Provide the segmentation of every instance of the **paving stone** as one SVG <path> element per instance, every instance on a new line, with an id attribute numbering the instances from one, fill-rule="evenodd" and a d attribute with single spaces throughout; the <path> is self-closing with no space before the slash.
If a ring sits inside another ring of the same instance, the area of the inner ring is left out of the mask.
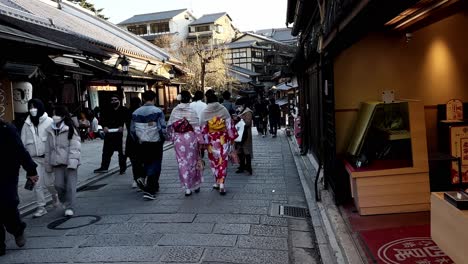
<path id="1" fill-rule="evenodd" d="M 27 227 L 25 231 L 25 235 L 29 237 L 46 237 L 59 236 L 63 236 L 70 230 L 55 230 L 49 229 L 45 226 L 40 226 L 42 227 Z"/>
<path id="2" fill-rule="evenodd" d="M 311 231 L 312 229 L 308 221 L 304 219 L 288 219 L 288 223 L 289 227 L 290 230 L 301 231 Z"/>
<path id="3" fill-rule="evenodd" d="M 135 215 L 127 222 L 146 223 L 152 223 L 150 222 L 157 223 L 192 223 L 195 217 L 195 214 L 138 214 L 140 215 Z"/>
<path id="4" fill-rule="evenodd" d="M 133 246 L 131 247 L 90 247 L 80 248 L 79 252 L 75 258 L 70 258 L 77 262 L 118 262 L 116 261 L 126 262 L 124 261 L 131 262 L 129 261 L 137 262 L 141 261 L 156 262 L 161 256 L 164 252 L 163 248 L 153 247 L 137 247 Z"/>
<path id="5" fill-rule="evenodd" d="M 239 236 L 239 238 L 237 244 L 239 248 L 265 249 L 278 250 L 288 250 L 288 243 L 287 238 L 266 237 L 252 236 Z"/>
<path id="6" fill-rule="evenodd" d="M 8 250 L 6 254 L 0 258 L 1 263 L 56 263 L 67 263 L 70 259 L 74 259 L 77 254 L 77 249 L 60 248 L 62 249 L 40 249 L 18 250 Z"/>
<path id="7" fill-rule="evenodd" d="M 216 224 L 214 228 L 214 229 L 213 233 L 222 234 L 249 234 L 250 230 L 250 224 Z"/>
<path id="8" fill-rule="evenodd" d="M 203 258 L 203 261 L 208 263 L 212 262 L 216 262 L 220 263 L 224 262 L 233 263 L 262 264 L 284 264 L 289 262 L 288 252 L 267 250 L 251 249 L 222 248 L 208 248 Z"/>
<path id="9" fill-rule="evenodd" d="M 237 239 L 236 235 L 207 234 L 186 234 L 182 235 L 176 234 L 167 234 L 162 237 L 158 243 L 159 246 L 222 246 L 231 247 L 235 245 Z"/>
<path id="10" fill-rule="evenodd" d="M 239 209 L 234 213 L 245 214 L 253 214 L 264 215 L 268 214 L 269 210 L 269 208 L 267 207 L 259 207 L 247 206 L 243 206 L 241 205 Z"/>
<path id="11" fill-rule="evenodd" d="M 59 237 L 26 237 L 26 245 L 22 249 L 43 249 L 64 248 L 72 248 L 80 244 L 86 240 L 89 236 L 80 236 L 68 237 L 63 236 Z M 18 249 L 13 239 L 11 239 L 6 242 L 7 249 Z M 1 257 L 0 262 L 1 264 Z"/>
<path id="12" fill-rule="evenodd" d="M 264 236 L 283 237 L 287 237 L 288 235 L 288 229 L 285 227 L 272 226 L 262 225 L 252 225 L 251 228 L 251 234 L 257 236 Z"/>
<path id="13" fill-rule="evenodd" d="M 96 222 L 96 224 L 114 224 L 127 222 L 132 216 L 133 215 L 105 215 L 103 216 L 102 216 L 100 221 Z"/>
<path id="14" fill-rule="evenodd" d="M 314 240 L 313 233 L 309 232 L 295 231 L 291 231 L 290 233 L 292 244 L 293 247 L 304 248 L 314 248 Z"/>
<path id="15" fill-rule="evenodd" d="M 198 247 L 172 247 L 168 249 L 167 248 L 161 259 L 161 261 L 166 262 L 193 262 L 191 263 L 199 262 L 204 250 L 204 248 Z"/>
<path id="16" fill-rule="evenodd" d="M 107 225 L 96 225 L 92 224 L 94 225 L 90 225 L 73 229 L 68 230 L 67 234 L 65 235 L 69 236 L 86 235 L 90 235 L 101 234 L 105 232 L 111 226 Z"/>
<path id="17" fill-rule="evenodd" d="M 213 229 L 214 224 L 212 223 L 160 223 L 162 224 L 156 223 L 150 223 L 146 225 L 147 232 L 152 233 L 180 234 L 186 234 L 193 233 L 204 234 L 211 233 Z"/>
<path id="18" fill-rule="evenodd" d="M 288 226 L 288 222 L 286 218 L 280 217 L 279 217 L 261 216 L 261 221 L 260 223 L 264 225 L 281 226 L 287 227 Z"/>
<path id="19" fill-rule="evenodd" d="M 235 204 L 239 204 L 242 206 L 249 206 L 260 207 L 269 206 L 271 202 L 267 200 L 237 200 L 235 199 L 231 201 Z"/>
<path id="20" fill-rule="evenodd" d="M 260 223 L 260 216 L 256 215 L 252 215 L 232 214 L 198 214 L 195 219 L 195 222 L 204 223 L 239 223 L 252 224 L 256 224 Z"/>
<path id="21" fill-rule="evenodd" d="M 120 246 L 152 246 L 156 245 L 159 240 L 162 236 L 162 234 L 104 234 L 95 236 L 90 236 L 85 242 L 80 245 L 80 247 L 97 247 Z"/>
<path id="22" fill-rule="evenodd" d="M 312 264 L 321 263 L 318 259 L 317 254 L 313 252 L 312 251 L 311 249 L 297 248 L 293 248 L 292 251 L 292 263 L 295 264 L 305 264 L 303 263 Z"/>

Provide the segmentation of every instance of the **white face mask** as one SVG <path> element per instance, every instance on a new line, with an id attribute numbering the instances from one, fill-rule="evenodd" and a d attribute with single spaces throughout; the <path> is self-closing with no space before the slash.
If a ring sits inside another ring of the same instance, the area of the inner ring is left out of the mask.
<path id="1" fill-rule="evenodd" d="M 62 117 L 54 115 L 52 118 L 54 123 L 57 124 L 61 122 L 62 121 Z"/>
<path id="2" fill-rule="evenodd" d="M 31 108 L 29 111 L 32 117 L 36 117 L 37 115 L 38 109 L 36 108 Z"/>

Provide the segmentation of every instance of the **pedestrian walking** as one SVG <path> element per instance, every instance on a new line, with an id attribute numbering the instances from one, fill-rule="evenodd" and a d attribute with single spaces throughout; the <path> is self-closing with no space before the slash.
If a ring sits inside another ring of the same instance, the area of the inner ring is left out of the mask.
<path id="1" fill-rule="evenodd" d="M 39 179 L 36 169 L 37 166 L 34 162 L 25 148 L 17 131 L 16 127 L 11 124 L 7 123 L 0 118 L 0 167 L 2 171 L 2 175 L 0 178 L 0 209 L 2 213 L 0 215 L 0 256 L 5 255 L 5 230 L 15 237 L 15 242 L 18 247 L 23 247 L 26 242 L 24 235 L 26 224 L 21 220 L 18 208 L 19 201 L 18 192 L 19 170 L 21 165 L 26 170 L 28 181 L 36 184 Z"/>
<path id="2" fill-rule="evenodd" d="M 112 155 L 116 150 L 118 153 L 119 164 L 120 170 L 120 174 L 124 174 L 127 168 L 126 162 L 126 158 L 123 151 L 123 128 L 129 115 L 128 114 L 128 109 L 120 105 L 120 101 L 118 95 L 111 95 L 111 107 L 107 111 L 103 111 L 100 122 L 104 132 L 105 132 L 101 166 L 93 172 L 97 173 L 103 173 L 107 172 L 109 167 Z"/>
<path id="3" fill-rule="evenodd" d="M 231 115 L 235 114 L 236 108 L 235 110 L 235 105 L 230 101 L 231 99 L 231 93 L 228 91 L 224 91 L 222 94 L 223 100 L 222 104 L 228 111 Z"/>
<path id="4" fill-rule="evenodd" d="M 268 106 L 269 118 L 270 128 L 270 132 L 272 135 L 272 137 L 276 137 L 277 135 L 277 129 L 278 129 L 280 125 L 281 111 L 279 106 L 280 105 L 276 104 L 274 97 L 270 99 L 270 103 Z"/>
<path id="5" fill-rule="evenodd" d="M 199 144 L 203 143 L 203 138 L 201 134 L 199 118 L 195 110 L 190 107 L 191 94 L 187 91 L 181 91 L 181 103 L 173 109 L 168 122 L 168 131 L 169 137 L 174 144 L 174 147 L 179 170 L 179 178 L 187 196 L 191 195 L 192 191 L 199 192 L 203 180 L 202 175 L 202 170 L 196 168 L 200 158 Z"/>
<path id="6" fill-rule="evenodd" d="M 204 102 L 203 101 L 204 96 L 203 92 L 198 90 L 198 91 L 195 92 L 192 102 L 190 103 L 190 107 L 195 110 L 199 118 L 201 117 L 201 114 L 203 111 L 207 106 L 208 105 Z"/>
<path id="7" fill-rule="evenodd" d="M 237 111 L 240 114 L 236 117 L 242 119 L 245 123 L 241 141 L 239 142 L 235 142 L 235 148 L 237 152 L 240 161 L 239 166 L 235 173 L 242 173 L 246 170 L 249 175 L 252 175 L 252 168 L 251 161 L 253 154 L 252 133 L 252 129 L 253 111 L 249 107 L 249 103 L 246 97 L 242 97 L 236 101 Z"/>
<path id="8" fill-rule="evenodd" d="M 205 95 L 208 103 L 206 109 L 201 113 L 202 132 L 204 135 L 205 144 L 207 145 L 208 153 L 208 157 L 210 161 L 210 165 L 215 178 L 215 183 L 213 186 L 214 189 L 218 189 L 221 195 L 226 195 L 225 180 L 227 175 L 228 157 L 228 151 L 234 140 L 238 135 L 231 118 L 231 116 L 225 107 L 219 103 L 217 98 L 213 90 L 208 90 Z"/>
<path id="9" fill-rule="evenodd" d="M 207 106 L 208 105 L 204 102 L 203 101 L 204 97 L 204 93 L 201 91 L 199 90 L 194 93 L 194 96 L 191 103 L 190 102 L 190 107 L 195 110 L 198 116 L 199 120 L 201 120 L 201 114 L 203 111 Z M 202 159 L 203 159 L 205 155 L 205 151 L 203 143 L 200 147 L 200 155 Z"/>
<path id="10" fill-rule="evenodd" d="M 166 124 L 164 114 L 161 109 L 157 108 L 154 104 L 156 95 L 153 91 L 145 91 L 142 96 L 145 104 L 132 113 L 131 134 L 138 143 L 137 153 L 139 161 L 142 163 L 143 169 L 147 178 L 145 183 L 144 178 L 138 178 L 137 181 L 138 186 L 144 191 L 143 198 L 147 200 L 154 200 L 159 189 L 159 179 L 161 171 L 161 167 L 163 156 L 163 146 L 166 135 Z"/>
<path id="11" fill-rule="evenodd" d="M 141 162 L 138 158 L 137 152 L 138 142 L 131 135 L 130 129 L 132 116 L 133 112 L 137 110 L 141 105 L 141 99 L 137 97 L 132 97 L 130 100 L 130 106 L 128 112 L 129 116 L 126 123 L 127 131 L 125 154 L 129 158 L 132 165 L 133 181 L 132 188 L 138 188 L 136 181 L 139 178 L 145 178 L 145 173 L 141 164 Z"/>
<path id="12" fill-rule="evenodd" d="M 81 152 L 81 144 L 79 134 L 72 121 L 69 113 L 65 106 L 58 106 L 53 109 L 53 124 L 46 130 L 48 135 L 45 147 L 45 160 L 44 164 L 45 168 L 48 173 L 54 173 L 55 177 L 55 187 L 58 193 L 58 197 L 60 201 L 64 206 L 65 210 L 65 216 L 70 217 L 74 215 L 74 207 L 76 199 L 77 177 L 78 168 L 80 164 Z"/>
<path id="13" fill-rule="evenodd" d="M 33 216 L 34 217 L 40 217 L 47 214 L 45 194 L 47 189 L 52 196 L 53 205 L 58 206 L 58 201 L 57 192 L 54 186 L 54 175 L 45 171 L 44 165 L 45 155 L 45 146 L 47 139 L 47 129 L 51 126 L 53 122 L 52 120 L 45 111 L 44 103 L 38 99 L 31 99 L 28 103 L 29 114 L 21 131 L 21 138 L 23 145 L 37 165 L 37 170 L 39 179 L 37 183 L 34 187 L 34 191 L 37 205 L 37 209 Z"/>
<path id="14" fill-rule="evenodd" d="M 267 135 L 268 127 L 267 129 L 268 123 L 268 111 L 267 107 L 268 103 L 263 99 L 260 96 L 254 106 L 254 115 L 256 123 L 257 129 L 258 134 L 264 137 Z"/>

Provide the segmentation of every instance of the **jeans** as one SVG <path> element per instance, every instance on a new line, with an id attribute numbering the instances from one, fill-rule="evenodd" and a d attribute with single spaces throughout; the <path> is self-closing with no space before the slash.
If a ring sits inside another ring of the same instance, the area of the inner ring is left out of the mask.
<path id="1" fill-rule="evenodd" d="M 146 191 L 151 194 L 154 195 L 158 190 L 159 192 L 159 181 L 161 170 L 162 160 L 157 160 L 150 163 L 146 163 L 144 166 L 144 169 L 146 173 L 147 177 Z"/>

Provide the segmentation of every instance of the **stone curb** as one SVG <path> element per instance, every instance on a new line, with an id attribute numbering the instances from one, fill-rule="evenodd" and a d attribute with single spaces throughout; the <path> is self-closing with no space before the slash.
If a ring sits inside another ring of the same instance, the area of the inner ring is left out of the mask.
<path id="1" fill-rule="evenodd" d="M 309 184 L 303 172 L 308 171 L 304 157 L 298 156 L 299 150 L 297 145 L 293 139 L 288 140 L 300 178 L 312 219 L 313 226 L 317 237 L 322 263 L 335 263 L 340 264 L 353 263 L 365 263 L 361 258 L 358 252 L 357 246 L 353 243 L 348 232 L 345 230 L 344 221 L 339 213 L 339 210 L 327 193 L 326 191 L 322 191 L 322 202 L 316 202 L 315 197 L 312 193 L 313 188 L 313 181 Z M 328 215 L 330 210 L 333 215 Z"/>
<path id="2" fill-rule="evenodd" d="M 77 188 L 77 192 L 82 190 L 87 187 L 108 177 L 119 172 L 119 167 L 118 165 L 108 170 L 110 171 L 106 172 L 108 173 L 99 174 L 82 182 L 78 183 Z M 36 202 L 31 202 L 31 203 L 24 205 L 19 208 L 18 209 L 20 213 L 20 216 L 24 217 L 34 212 L 37 208 Z M 163 151 L 166 151 L 174 147 L 172 143 L 169 144 L 167 144 L 163 147 Z M 51 195 L 47 195 L 46 197 L 47 205 L 50 205 L 52 202 Z M 131 168 L 131 163 L 127 160 L 127 166 Z"/>

